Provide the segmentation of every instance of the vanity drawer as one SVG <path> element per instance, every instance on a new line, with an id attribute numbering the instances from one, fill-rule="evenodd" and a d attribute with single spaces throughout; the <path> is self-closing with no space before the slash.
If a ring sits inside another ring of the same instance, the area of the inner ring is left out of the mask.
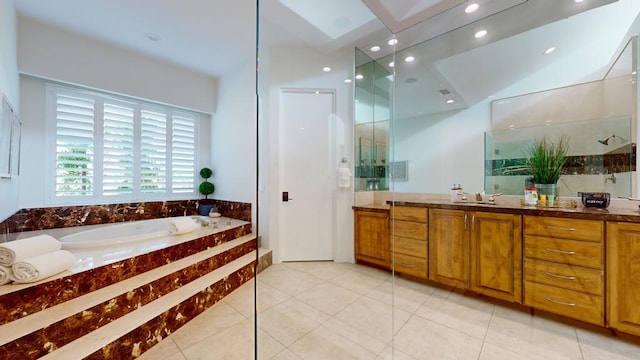
<path id="1" fill-rule="evenodd" d="M 395 237 L 394 242 L 394 251 L 397 253 L 413 256 L 425 259 L 427 258 L 427 241 L 405 238 L 399 237 Z"/>
<path id="2" fill-rule="evenodd" d="M 423 241 L 427 239 L 427 223 L 420 223 L 404 221 L 393 221 L 393 235 L 399 237 L 403 237 L 415 239 Z"/>
<path id="3" fill-rule="evenodd" d="M 413 207 L 394 206 L 392 209 L 392 215 L 394 220 L 402 220 L 420 222 L 427 222 L 427 208 Z"/>
<path id="4" fill-rule="evenodd" d="M 525 281 L 525 288 L 524 293 L 525 301 L 525 305 L 569 317 L 581 320 L 586 322 L 603 326 L 604 324 L 604 300 L 602 296 L 593 295 L 560 288 L 552 286 Z"/>
<path id="5" fill-rule="evenodd" d="M 397 272 L 422 278 L 427 280 L 427 261 L 426 259 L 395 253 L 394 256 L 394 270 Z"/>
<path id="6" fill-rule="evenodd" d="M 604 222 L 595 220 L 571 219 L 537 216 L 524 216 L 524 234 L 549 237 L 599 242 L 603 242 L 604 226 Z"/>
<path id="7" fill-rule="evenodd" d="M 529 281 L 592 294 L 601 296 L 604 295 L 604 271 L 593 269 L 531 259 L 526 258 L 524 264 L 525 281 Z"/>
<path id="8" fill-rule="evenodd" d="M 525 244 L 524 251 L 525 257 L 533 258 L 550 261 L 599 269 L 603 269 L 603 244 L 599 243 L 571 240 L 534 236 L 525 236 Z"/>

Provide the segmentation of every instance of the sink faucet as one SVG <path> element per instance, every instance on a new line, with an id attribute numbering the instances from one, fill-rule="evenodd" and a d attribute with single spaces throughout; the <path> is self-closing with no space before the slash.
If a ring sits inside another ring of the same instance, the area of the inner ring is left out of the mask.
<path id="1" fill-rule="evenodd" d="M 480 192 L 476 192 L 476 200 L 477 202 L 481 202 L 483 201 L 482 194 Z"/>
<path id="2" fill-rule="evenodd" d="M 617 180 L 614 173 L 611 173 L 611 175 L 606 177 L 604 181 L 606 184 L 609 180 L 610 181 L 614 184 L 616 184 Z"/>

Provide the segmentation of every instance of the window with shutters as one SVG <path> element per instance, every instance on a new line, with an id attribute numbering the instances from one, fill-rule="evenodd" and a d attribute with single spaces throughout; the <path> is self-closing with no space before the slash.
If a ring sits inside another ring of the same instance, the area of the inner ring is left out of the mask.
<path id="1" fill-rule="evenodd" d="M 55 148 L 49 160 L 55 169 L 55 175 L 52 182 L 51 203 L 89 203 L 176 198 L 190 198 L 196 196 L 196 130 L 199 118 L 197 113 L 137 100 L 52 84 L 47 84 L 50 124 L 55 124 L 55 140 L 51 141 Z"/>

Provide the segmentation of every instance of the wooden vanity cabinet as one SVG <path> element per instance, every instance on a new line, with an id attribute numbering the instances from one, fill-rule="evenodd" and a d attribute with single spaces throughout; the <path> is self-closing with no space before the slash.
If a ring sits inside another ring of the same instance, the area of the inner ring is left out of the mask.
<path id="1" fill-rule="evenodd" d="M 468 211 L 441 209 L 429 209 L 429 279 L 443 284 L 463 288 L 468 288 L 469 284 L 469 230 L 470 226 L 469 215 Z"/>
<path id="2" fill-rule="evenodd" d="M 428 262 L 428 243 L 427 238 L 428 230 L 428 213 L 427 208 L 395 206 L 391 208 L 391 213 L 393 220 L 392 224 L 393 248 L 393 265 L 394 271 L 405 274 L 425 279 L 427 279 L 428 270 L 427 266 Z"/>
<path id="3" fill-rule="evenodd" d="M 518 215 L 483 212 L 471 212 L 470 265 L 470 289 L 474 292 L 507 301 L 521 303 L 522 297 L 522 217 Z"/>
<path id="4" fill-rule="evenodd" d="M 606 269 L 607 277 L 607 312 L 608 326 L 615 329 L 631 334 L 640 335 L 640 223 L 607 222 L 607 265 Z"/>
<path id="5" fill-rule="evenodd" d="M 360 210 L 354 211 L 355 253 L 355 258 L 357 262 L 364 262 L 378 266 L 386 269 L 390 269 L 390 245 L 389 222 L 389 216 L 387 212 L 380 212 Z"/>
<path id="6" fill-rule="evenodd" d="M 524 216 L 524 305 L 599 325 L 604 325 L 604 221 L 537 216 Z"/>

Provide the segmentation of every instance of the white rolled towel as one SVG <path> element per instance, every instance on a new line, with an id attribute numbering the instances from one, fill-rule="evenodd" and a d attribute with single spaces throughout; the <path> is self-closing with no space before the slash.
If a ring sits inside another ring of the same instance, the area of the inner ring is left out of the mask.
<path id="1" fill-rule="evenodd" d="M 18 261 L 40 255 L 53 252 L 61 249 L 62 245 L 58 240 L 49 235 L 41 235 L 12 241 L 0 244 L 0 265 L 9 266 Z"/>
<path id="2" fill-rule="evenodd" d="M 12 272 L 10 267 L 0 265 L 0 285 L 3 285 L 8 283 L 12 280 L 11 279 Z"/>
<path id="3" fill-rule="evenodd" d="M 196 229 L 197 225 L 192 219 L 187 217 L 177 218 L 171 221 L 169 225 L 169 230 L 172 235 L 178 235 L 188 233 Z"/>
<path id="4" fill-rule="evenodd" d="M 16 262 L 12 266 L 12 280 L 16 283 L 26 283 L 35 282 L 54 275 L 64 271 L 71 267 L 75 263 L 76 259 L 69 251 L 62 250 L 40 255 Z"/>

